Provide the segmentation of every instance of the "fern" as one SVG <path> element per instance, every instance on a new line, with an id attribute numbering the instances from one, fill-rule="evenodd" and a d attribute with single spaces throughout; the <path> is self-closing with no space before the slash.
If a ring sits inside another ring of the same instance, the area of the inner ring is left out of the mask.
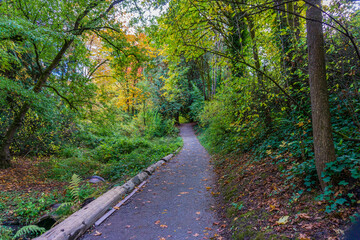
<path id="1" fill-rule="evenodd" d="M 70 187 L 69 185 L 70 192 L 72 197 L 75 202 L 75 203 L 79 204 L 80 202 L 80 185 L 81 179 L 77 174 L 73 174 L 73 175 L 70 182 Z"/>
<path id="2" fill-rule="evenodd" d="M 73 174 L 73 175 L 69 184 L 69 189 L 71 197 L 73 201 L 69 202 L 65 202 L 60 205 L 56 210 L 57 215 L 61 215 L 65 216 L 69 214 L 71 214 L 71 212 L 75 211 L 79 208 L 81 203 L 80 198 L 80 187 L 81 179 L 77 174 Z"/>
<path id="3" fill-rule="evenodd" d="M 0 225 L 0 239 L 3 240 L 11 240 L 12 238 L 11 236 L 13 235 L 12 232 L 11 228 Z"/>
<path id="4" fill-rule="evenodd" d="M 45 232 L 46 231 L 45 228 L 41 227 L 39 227 L 36 225 L 28 225 L 23 227 L 17 231 L 13 238 L 14 239 L 18 238 L 22 236 L 27 235 L 31 233 L 37 234 L 41 234 Z"/>
<path id="5" fill-rule="evenodd" d="M 57 208 L 55 212 L 60 215 L 62 215 L 67 214 L 71 207 L 75 205 L 74 204 L 73 202 L 66 202 L 64 203 L 63 203 Z"/>

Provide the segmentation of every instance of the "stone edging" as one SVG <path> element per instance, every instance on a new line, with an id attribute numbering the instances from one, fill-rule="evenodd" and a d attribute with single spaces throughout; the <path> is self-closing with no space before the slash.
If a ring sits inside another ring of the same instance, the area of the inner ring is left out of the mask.
<path id="1" fill-rule="evenodd" d="M 166 156 L 157 162 L 153 164 L 141 172 L 121 186 L 114 187 L 81 209 L 69 216 L 63 221 L 40 236 L 34 239 L 37 240 L 73 240 L 79 237 L 89 228 L 106 212 L 124 197 L 128 193 L 129 193 L 138 185 L 144 181 L 155 172 L 155 170 L 169 160 L 180 151 L 181 147 L 179 147 L 174 153 Z"/>

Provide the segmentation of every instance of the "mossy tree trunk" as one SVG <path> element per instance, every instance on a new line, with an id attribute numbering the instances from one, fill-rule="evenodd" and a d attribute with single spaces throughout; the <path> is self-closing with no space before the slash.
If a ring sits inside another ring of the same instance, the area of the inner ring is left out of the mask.
<path id="1" fill-rule="evenodd" d="M 309 0 L 308 7 L 306 15 L 307 19 L 306 24 L 307 28 L 307 32 L 309 67 L 310 94 L 311 100 L 312 120 L 314 141 L 315 161 L 318 177 L 323 190 L 328 184 L 322 180 L 322 175 L 327 163 L 334 161 L 336 159 L 332 134 L 332 130 L 329 105 L 327 85 L 326 77 L 325 58 L 324 44 L 322 24 L 322 19 L 321 4 L 320 0 Z"/>

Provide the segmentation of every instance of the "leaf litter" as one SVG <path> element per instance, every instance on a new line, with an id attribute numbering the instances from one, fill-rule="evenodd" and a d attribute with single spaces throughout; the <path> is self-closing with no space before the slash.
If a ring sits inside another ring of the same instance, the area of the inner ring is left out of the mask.
<path id="1" fill-rule="evenodd" d="M 326 239 L 337 240 L 342 238 L 344 231 L 349 225 L 349 219 L 357 210 L 357 208 L 341 208 L 329 214 L 325 212 L 326 205 L 324 201 L 315 200 L 315 197 L 320 194 L 320 189 L 314 189 L 310 191 L 306 191 L 302 185 L 301 180 L 294 178 L 286 182 L 286 176 L 282 175 L 278 169 L 276 164 L 272 164 L 272 158 L 266 158 L 252 164 L 249 160 L 249 158 L 253 159 L 250 153 L 239 155 L 227 155 L 223 162 L 224 156 L 216 156 L 212 157 L 216 167 L 220 191 L 224 201 L 224 214 L 230 224 L 229 228 L 232 228 L 232 237 L 243 239 L 253 239 L 257 237 L 262 237 L 264 239 L 300 239 L 304 240 L 313 239 Z M 301 195 L 297 195 L 299 189 L 304 191 Z M 222 164 L 216 164 L 217 160 Z M 291 187 L 291 185 L 296 186 L 296 188 Z"/>

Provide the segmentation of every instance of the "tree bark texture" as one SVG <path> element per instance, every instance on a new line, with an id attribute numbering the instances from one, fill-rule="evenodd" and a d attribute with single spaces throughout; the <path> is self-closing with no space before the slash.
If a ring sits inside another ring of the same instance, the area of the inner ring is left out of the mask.
<path id="1" fill-rule="evenodd" d="M 333 140 L 329 104 L 326 77 L 325 58 L 324 43 L 322 25 L 322 21 L 321 4 L 320 0 L 310 0 L 307 5 L 308 8 L 306 13 L 307 17 L 306 25 L 307 27 L 307 37 L 309 65 L 309 71 L 310 93 L 311 101 L 312 119 L 314 143 L 315 161 L 318 177 L 323 190 L 326 186 L 328 184 L 324 182 L 322 178 L 322 174 L 327 163 L 334 161 L 336 159 Z"/>
<path id="2" fill-rule="evenodd" d="M 0 150 L 0 168 L 6 168 L 11 166 L 11 161 L 10 146 L 13 141 L 15 135 L 17 131 L 21 126 L 23 120 L 26 114 L 30 107 L 30 105 L 26 103 L 21 107 L 21 108 L 18 113 L 15 117 L 13 122 L 8 129 L 6 133 L 2 144 Z"/>

